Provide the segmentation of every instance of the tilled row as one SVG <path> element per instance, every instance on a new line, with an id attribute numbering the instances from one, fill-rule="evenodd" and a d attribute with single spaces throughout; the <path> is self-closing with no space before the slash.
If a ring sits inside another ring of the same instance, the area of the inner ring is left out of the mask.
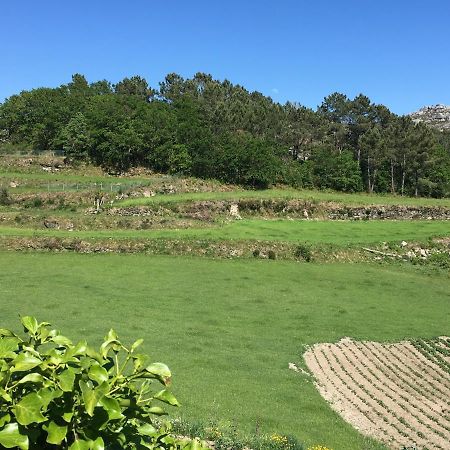
<path id="1" fill-rule="evenodd" d="M 382 344 L 370 342 L 356 342 L 346 339 L 336 344 L 317 344 L 305 353 L 305 361 L 316 378 L 316 384 L 323 397 L 349 422 L 363 433 L 379 439 L 394 448 L 413 446 L 417 448 L 438 449 L 446 449 L 450 440 L 450 419 L 449 415 L 450 381 L 447 373 L 408 343 L 404 342 L 397 344 Z"/>

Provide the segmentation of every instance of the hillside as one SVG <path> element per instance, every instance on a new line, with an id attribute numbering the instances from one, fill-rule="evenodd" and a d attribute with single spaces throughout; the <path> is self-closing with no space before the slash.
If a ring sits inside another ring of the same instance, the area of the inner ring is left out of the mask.
<path id="1" fill-rule="evenodd" d="M 439 130 L 450 130 L 450 106 L 440 104 L 436 104 L 438 105 L 426 106 L 409 115 L 416 123 L 422 122 L 431 126 Z"/>

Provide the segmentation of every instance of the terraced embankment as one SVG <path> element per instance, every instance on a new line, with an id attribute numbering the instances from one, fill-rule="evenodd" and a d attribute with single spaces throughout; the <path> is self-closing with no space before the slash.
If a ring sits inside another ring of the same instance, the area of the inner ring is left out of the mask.
<path id="1" fill-rule="evenodd" d="M 380 440 L 392 448 L 448 449 L 450 441 L 450 338 L 443 337 L 430 341 L 417 340 L 413 342 L 402 342 L 394 344 L 384 344 L 373 342 L 356 342 L 346 338 L 335 344 L 317 344 L 308 350 L 304 356 L 306 364 L 314 375 L 317 387 L 321 394 L 340 415 L 362 433 Z"/>

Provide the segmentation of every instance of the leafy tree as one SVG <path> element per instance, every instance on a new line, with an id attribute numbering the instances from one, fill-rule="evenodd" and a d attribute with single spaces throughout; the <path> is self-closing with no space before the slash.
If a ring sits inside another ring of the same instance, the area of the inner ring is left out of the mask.
<path id="1" fill-rule="evenodd" d="M 409 140 L 411 147 L 411 158 L 410 167 L 414 192 L 416 198 L 419 194 L 419 189 L 422 179 L 422 185 L 429 168 L 433 165 L 432 151 L 435 144 L 434 138 L 432 132 L 426 125 L 420 123 L 415 125 L 410 131 L 410 136 Z"/>
<path id="2" fill-rule="evenodd" d="M 139 76 L 134 76 L 130 78 L 125 78 L 114 86 L 115 93 L 122 95 L 135 96 L 149 102 L 150 97 L 155 93 L 148 85 L 147 81 L 143 78 Z"/>
<path id="3" fill-rule="evenodd" d="M 91 144 L 90 134 L 88 129 L 88 125 L 85 116 L 79 111 L 60 132 L 60 140 L 66 156 L 69 161 L 79 161 L 87 158 L 89 149 Z"/>
<path id="4" fill-rule="evenodd" d="M 366 175 L 367 189 L 369 193 L 374 192 L 376 182 L 379 169 L 384 163 L 386 155 L 386 148 L 382 133 L 379 127 L 375 126 L 367 131 L 366 133 L 361 135 L 359 139 L 359 146 L 361 149 L 364 160 L 366 171 Z"/>
<path id="5" fill-rule="evenodd" d="M 351 151 L 347 150 L 337 153 L 330 147 L 325 146 L 316 148 L 313 154 L 312 160 L 314 164 L 313 170 L 315 181 L 315 185 L 319 187 L 344 191 L 349 192 L 354 192 L 362 190 L 362 185 L 361 174 L 358 163 L 354 159 Z"/>
<path id="6" fill-rule="evenodd" d="M 105 80 L 89 83 L 82 74 L 74 74 L 70 83 L 54 89 L 40 88 L 13 96 L 0 105 L 0 144 L 4 153 L 9 148 L 27 148 L 37 151 L 63 149 L 71 159 L 89 158 L 94 163 L 115 171 L 122 171 L 134 166 L 143 165 L 158 171 L 216 178 L 249 186 L 263 186 L 282 181 L 298 186 L 321 187 L 349 190 L 360 190 L 361 175 L 368 191 L 386 191 L 426 195 L 446 195 L 448 185 L 446 172 L 439 161 L 447 161 L 450 150 L 450 133 L 431 132 L 424 127 L 416 127 L 408 117 L 395 117 L 385 106 L 372 103 L 369 98 L 361 94 L 352 99 L 336 92 L 326 97 L 316 112 L 292 102 L 282 105 L 258 92 L 252 92 L 227 80 L 219 81 L 208 74 L 200 72 L 186 79 L 175 73 L 168 74 L 155 92 L 141 76 L 125 78 L 114 86 Z M 439 143 L 441 151 L 437 153 L 435 142 Z M 274 166 L 269 170 L 268 162 Z"/>

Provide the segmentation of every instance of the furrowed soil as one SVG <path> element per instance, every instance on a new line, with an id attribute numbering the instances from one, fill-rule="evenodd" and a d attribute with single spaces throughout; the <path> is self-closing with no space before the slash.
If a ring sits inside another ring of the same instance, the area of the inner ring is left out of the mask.
<path id="1" fill-rule="evenodd" d="M 345 338 L 335 344 L 326 343 L 313 345 L 304 355 L 305 362 L 315 378 L 315 384 L 320 393 L 340 415 L 360 432 L 381 441 L 392 449 L 412 448 L 417 449 L 448 449 L 450 441 L 450 377 L 445 357 L 440 360 L 444 363 L 437 365 L 438 352 L 448 355 L 448 339 L 442 336 L 438 344 L 440 350 L 436 353 L 436 345 L 423 344 L 420 351 L 408 341 L 392 344 L 385 344 L 374 342 L 358 342 Z"/>

